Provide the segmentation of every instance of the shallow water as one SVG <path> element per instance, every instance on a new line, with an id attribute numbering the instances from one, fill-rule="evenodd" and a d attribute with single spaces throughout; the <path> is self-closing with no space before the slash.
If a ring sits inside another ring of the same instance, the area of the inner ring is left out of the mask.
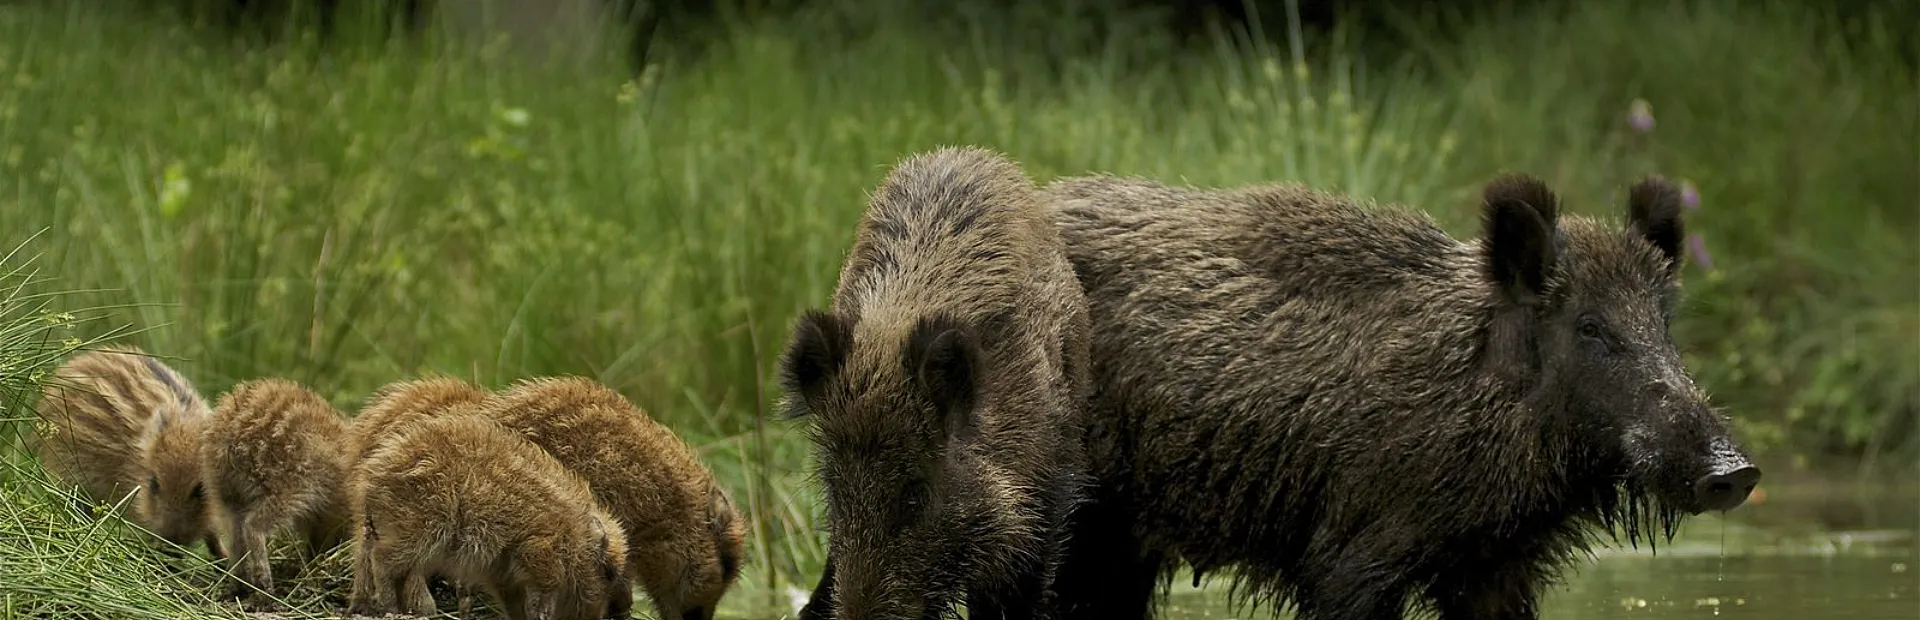
<path id="1" fill-rule="evenodd" d="M 1608 548 L 1596 550 L 1596 557 L 1563 574 L 1563 583 L 1544 593 L 1542 618 L 1573 620 L 1653 618 L 1726 618 L 1732 620 L 1920 620 L 1920 487 L 1845 487 L 1821 484 L 1768 487 L 1749 504 L 1727 515 L 1707 515 L 1687 520 L 1676 539 L 1652 549 Z M 1226 582 L 1213 579 L 1196 590 L 1184 574 L 1176 580 L 1158 617 L 1164 620 L 1256 620 L 1289 618 L 1269 611 L 1254 613 L 1232 607 L 1225 599 Z M 786 610 L 742 617 L 771 620 L 792 615 Z"/>
<path id="2" fill-rule="evenodd" d="M 1604 558 L 1568 576 L 1566 585 L 1547 594 L 1541 617 L 1575 620 L 1624 618 L 1835 619 L 1920 619 L 1919 567 L 1910 544 L 1905 552 L 1852 555 L 1784 555 L 1728 557 L 1723 575 L 1717 554 L 1652 558 L 1621 556 Z M 1287 616 L 1235 613 L 1212 591 L 1175 592 L 1162 618 L 1181 620 L 1283 617 Z"/>
<path id="3" fill-rule="evenodd" d="M 1596 551 L 1596 558 L 1562 575 L 1564 583 L 1544 594 L 1542 618 L 1576 620 L 1630 618 L 1725 618 L 1735 620 L 1920 620 L 1920 489 L 1806 487 L 1768 489 L 1766 496 L 1723 517 L 1711 515 L 1690 519 L 1675 540 L 1656 549 L 1607 548 Z M 1160 618 L 1171 620 L 1287 618 L 1286 614 L 1250 613 L 1230 607 L 1221 597 L 1225 582 L 1198 589 L 1175 587 Z"/>

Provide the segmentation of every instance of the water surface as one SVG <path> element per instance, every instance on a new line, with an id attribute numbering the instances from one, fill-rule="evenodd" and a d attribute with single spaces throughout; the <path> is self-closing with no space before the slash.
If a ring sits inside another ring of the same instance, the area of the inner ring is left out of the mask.
<path id="1" fill-rule="evenodd" d="M 1687 520 L 1675 540 L 1650 547 L 1596 549 L 1596 557 L 1562 574 L 1562 583 L 1544 593 L 1542 618 L 1552 620 L 1668 618 L 1722 618 L 1738 620 L 1920 620 L 1920 486 L 1810 484 L 1765 486 L 1748 505 L 1725 515 L 1709 514 Z M 1176 578 L 1159 620 L 1260 620 L 1290 618 L 1289 614 L 1237 609 L 1227 602 L 1225 580 L 1210 580 L 1197 589 L 1185 574 Z M 793 617 L 789 608 L 741 617 L 765 620 Z"/>
<path id="2" fill-rule="evenodd" d="M 1612 548 L 1598 550 L 1595 558 L 1563 574 L 1563 583 L 1544 594 L 1542 618 L 1573 620 L 1660 618 L 1723 618 L 1737 620 L 1920 620 L 1920 488 L 1811 485 L 1766 488 L 1759 500 L 1725 515 L 1706 515 L 1688 520 L 1675 540 L 1652 549 Z M 1286 614 L 1248 613 L 1223 601 L 1224 581 L 1196 589 L 1176 584 L 1161 619 L 1171 620 L 1287 618 Z"/>

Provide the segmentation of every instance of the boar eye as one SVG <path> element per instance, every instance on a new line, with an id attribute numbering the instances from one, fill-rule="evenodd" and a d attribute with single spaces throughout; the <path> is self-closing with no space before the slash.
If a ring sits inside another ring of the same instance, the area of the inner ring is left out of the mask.
<path id="1" fill-rule="evenodd" d="M 1604 341 L 1605 336 L 1603 327 L 1600 320 L 1596 317 L 1589 315 L 1581 318 L 1578 325 L 1578 334 L 1584 338 L 1600 341 Z"/>
<path id="2" fill-rule="evenodd" d="M 197 483 L 190 489 L 190 498 L 194 500 L 200 500 L 204 498 L 204 488 L 202 483 Z"/>
<path id="3" fill-rule="evenodd" d="M 156 476 L 150 474 L 148 482 L 148 486 L 151 491 L 157 492 L 159 489 L 159 484 Z"/>

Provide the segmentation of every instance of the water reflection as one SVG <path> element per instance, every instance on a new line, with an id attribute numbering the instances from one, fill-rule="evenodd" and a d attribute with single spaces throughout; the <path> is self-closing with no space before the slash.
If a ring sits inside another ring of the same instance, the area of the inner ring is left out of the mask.
<path id="1" fill-rule="evenodd" d="M 1920 560 L 1909 532 L 1899 538 L 1904 544 L 1874 543 L 1843 552 L 1778 553 L 1728 556 L 1723 561 L 1717 553 L 1700 553 L 1690 546 L 1686 552 L 1653 556 L 1620 553 L 1604 556 L 1565 575 L 1566 583 L 1546 595 L 1541 617 L 1580 620 L 1623 618 L 1721 618 L 1764 620 L 1814 619 L 1909 620 L 1920 618 Z M 1200 590 L 1184 589 L 1171 595 L 1163 617 L 1171 620 L 1288 617 L 1284 615 L 1237 613 L 1219 601 L 1219 585 Z M 1866 538 L 1895 538 L 1894 533 L 1881 532 Z M 1824 548 L 1806 545 L 1808 551 Z"/>
<path id="2" fill-rule="evenodd" d="M 1587 620 L 1623 618 L 1664 618 L 1920 620 L 1920 512 L 1920 487 L 1908 488 L 1810 485 L 1767 489 L 1768 495 L 1724 518 L 1708 515 L 1690 520 L 1676 540 L 1653 549 L 1598 549 L 1594 559 L 1563 575 L 1564 583 L 1544 595 L 1542 617 Z M 1249 613 L 1227 607 L 1221 599 L 1224 582 L 1197 589 L 1182 587 L 1177 583 L 1162 617 L 1171 620 L 1286 618 L 1286 614 Z"/>
<path id="3" fill-rule="evenodd" d="M 1725 618 L 1735 620 L 1920 620 L 1920 486 L 1804 484 L 1767 486 L 1750 504 L 1726 516 L 1706 515 L 1689 520 L 1676 540 L 1656 548 L 1597 548 L 1594 558 L 1563 574 L 1563 583 L 1544 594 L 1542 618 L 1574 620 L 1657 618 Z M 1252 613 L 1225 604 L 1226 581 L 1216 579 L 1196 589 L 1185 574 L 1176 577 L 1159 618 L 1166 620 L 1263 620 L 1289 617 L 1267 611 Z M 768 613 L 740 617 L 770 620 L 792 616 L 789 608 Z"/>

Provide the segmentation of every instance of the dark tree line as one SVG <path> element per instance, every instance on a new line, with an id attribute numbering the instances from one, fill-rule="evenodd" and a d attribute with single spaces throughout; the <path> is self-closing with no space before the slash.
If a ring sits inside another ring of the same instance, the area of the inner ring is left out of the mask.
<path id="1" fill-rule="evenodd" d="M 1053 4 L 1075 6 L 1063 14 L 1105 11 L 1148 11 L 1163 18 L 1165 29 L 1185 40 L 1203 39 L 1220 26 L 1232 31 L 1250 27 L 1277 37 L 1287 32 L 1289 7 L 1296 10 L 1302 27 L 1322 30 L 1342 21 L 1352 21 L 1369 28 L 1386 25 L 1393 10 L 1425 15 L 1438 7 L 1462 5 L 1442 0 L 1295 0 L 1292 7 L 1282 0 L 1081 0 Z M 273 38 L 301 28 L 316 31 L 323 40 L 331 38 L 349 19 L 375 19 L 386 34 L 415 34 L 433 19 L 439 0 L 174 0 L 195 21 L 225 29 L 239 36 Z M 721 20 L 775 16 L 795 10 L 831 2 L 843 5 L 841 11 L 857 11 L 860 2 L 848 0 L 603 0 L 608 18 L 618 20 L 626 31 L 625 50 L 635 68 L 644 67 L 665 33 L 681 34 L 698 31 Z M 973 8 L 1010 10 L 1022 0 L 971 0 Z M 933 3 L 926 6 L 930 14 L 945 13 L 948 9 Z M 1543 0 L 1492 0 L 1496 2 L 1538 2 Z"/>
<path id="2" fill-rule="evenodd" d="M 966 9 L 993 11 L 1029 10 L 1056 11 L 1064 18 L 1110 11 L 1127 11 L 1158 16 L 1162 29 L 1186 43 L 1203 43 L 1219 32 L 1258 32 L 1271 41 L 1282 41 L 1294 24 L 1310 33 L 1323 33 L 1337 25 L 1365 36 L 1370 45 L 1403 49 L 1408 25 L 1415 24 L 1424 38 L 1444 42 L 1461 25 L 1518 11 L 1572 7 L 1575 0 L 1057 0 L 1036 3 L 1029 0 L 968 0 L 954 3 L 905 3 L 937 20 Z M 174 0 L 198 21 L 226 28 L 241 36 L 270 37 L 305 28 L 317 30 L 323 40 L 331 38 L 346 19 L 376 19 L 384 33 L 412 35 L 427 26 L 441 0 Z M 901 0 L 604 0 L 607 18 L 617 20 L 625 32 L 625 53 L 636 72 L 658 53 L 664 39 L 697 45 L 708 27 L 724 21 L 778 16 L 801 9 L 830 5 L 842 14 L 860 13 L 864 4 L 880 5 Z M 1913 31 L 1920 22 L 1920 3 L 1909 0 L 1864 0 L 1833 5 L 1831 15 L 1851 33 L 1879 28 L 1907 41 L 1909 63 L 1920 55 L 1920 40 Z M 1865 18 L 1870 9 L 1879 11 L 1879 20 Z"/>

